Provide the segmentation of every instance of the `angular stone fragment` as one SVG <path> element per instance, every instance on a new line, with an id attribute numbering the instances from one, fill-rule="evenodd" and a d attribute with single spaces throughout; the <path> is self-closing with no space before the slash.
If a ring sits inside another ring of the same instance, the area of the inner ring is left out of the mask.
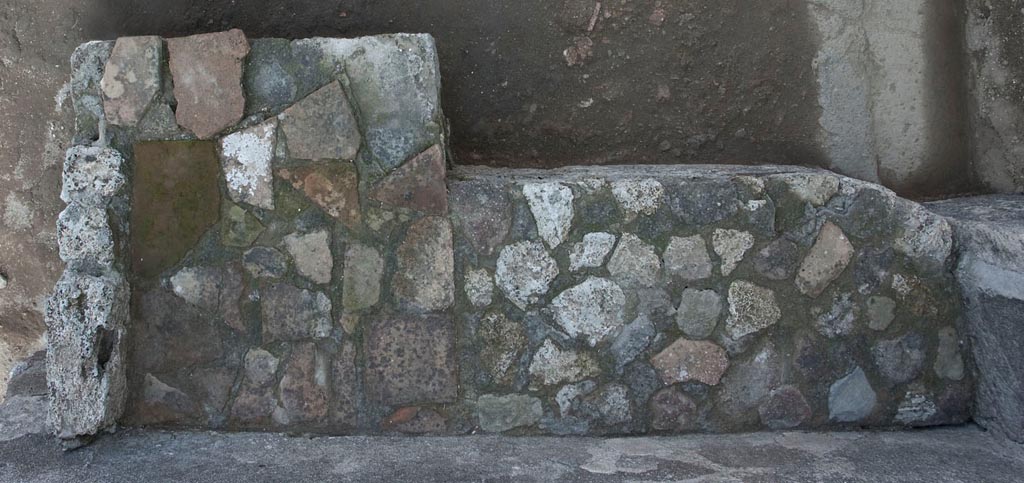
<path id="1" fill-rule="evenodd" d="M 506 431 L 517 427 L 530 426 L 536 424 L 544 413 L 540 400 L 531 396 L 515 394 L 500 396 L 487 394 L 479 397 L 476 402 L 475 406 L 480 428 L 487 432 L 497 433 Z"/>
<path id="2" fill-rule="evenodd" d="M 712 241 L 712 245 L 715 252 L 721 259 L 721 272 L 723 276 L 728 276 L 743 259 L 747 251 L 753 247 L 754 239 L 753 235 L 748 232 L 728 229 L 716 229 L 713 234 Z"/>
<path id="3" fill-rule="evenodd" d="M 550 248 L 555 248 L 564 241 L 570 229 L 574 214 L 573 200 L 574 196 L 570 188 L 560 183 L 554 182 L 546 183 L 529 183 L 523 185 L 522 191 L 527 200 L 536 223 L 539 235 Z"/>
<path id="4" fill-rule="evenodd" d="M 959 341 L 957 335 L 956 330 L 951 327 L 946 327 L 938 330 L 938 335 L 939 341 L 934 366 L 935 374 L 942 378 L 950 380 L 958 381 L 963 379 L 965 367 L 964 362 L 959 349 Z"/>
<path id="5" fill-rule="evenodd" d="M 115 249 L 114 242 L 114 237 L 106 210 L 102 208 L 86 206 L 74 201 L 64 209 L 58 217 L 57 226 L 57 239 L 59 256 L 66 264 L 95 264 L 105 267 L 113 266 Z"/>
<path id="6" fill-rule="evenodd" d="M 402 243 L 396 253 L 397 269 L 392 282 L 392 290 L 399 301 L 423 310 L 432 311 L 443 310 L 454 304 L 454 267 L 452 234 L 450 224 L 446 218 L 436 217 L 424 217 L 410 226 Z"/>
<path id="7" fill-rule="evenodd" d="M 222 168 L 225 176 L 229 195 L 233 201 L 272 210 L 274 205 L 272 170 L 272 161 L 275 149 L 277 124 L 274 119 L 259 125 L 230 134 L 221 139 L 219 147 Z"/>
<path id="8" fill-rule="evenodd" d="M 614 246 L 616 241 L 616 236 L 608 233 L 598 232 L 585 234 L 582 242 L 574 244 L 569 256 L 570 266 L 570 271 L 574 272 L 584 268 L 596 268 L 601 267 Z"/>
<path id="9" fill-rule="evenodd" d="M 556 393 L 555 400 L 559 408 L 559 415 L 564 418 L 572 415 L 578 405 L 580 398 L 593 392 L 597 387 L 597 382 L 590 380 L 586 380 L 575 384 L 568 384 L 564 386 Z"/>
<path id="10" fill-rule="evenodd" d="M 564 291 L 553 300 L 550 307 L 554 314 L 555 321 L 572 337 L 585 339 L 592 348 L 624 325 L 625 294 L 619 286 L 608 279 L 592 277 L 580 284 Z"/>
<path id="11" fill-rule="evenodd" d="M 253 277 L 260 278 L 281 278 L 287 273 L 288 265 L 286 257 L 279 250 L 268 247 L 261 247 L 257 246 L 247 250 L 243 255 L 243 266 Z"/>
<path id="12" fill-rule="evenodd" d="M 450 318 L 434 315 L 422 316 L 403 315 L 399 316 L 383 316 L 371 319 L 365 341 L 366 372 L 365 377 L 367 398 L 371 401 L 388 405 L 446 403 L 454 401 L 457 395 L 456 364 L 454 350 L 454 327 Z"/>
<path id="13" fill-rule="evenodd" d="M 833 175 L 802 173 L 789 173 L 771 177 L 780 180 L 786 184 L 790 192 L 803 202 L 809 203 L 814 206 L 821 206 L 828 202 L 838 191 L 839 187 L 839 178 Z"/>
<path id="14" fill-rule="evenodd" d="M 247 247 L 253 243 L 263 232 L 265 228 L 258 218 L 240 206 L 228 201 L 221 227 L 221 241 L 224 245 L 234 247 Z"/>
<path id="15" fill-rule="evenodd" d="M 867 302 L 867 313 L 869 321 L 869 326 L 872 330 L 883 331 L 887 329 L 895 317 L 896 303 L 891 298 L 882 296 L 871 296 Z"/>
<path id="16" fill-rule="evenodd" d="M 829 420 L 840 422 L 856 422 L 870 416 L 874 409 L 877 401 L 877 397 L 864 372 L 861 368 L 857 367 L 853 372 L 832 384 L 829 391 Z"/>
<path id="17" fill-rule="evenodd" d="M 803 261 L 798 272 L 795 282 L 797 287 L 803 294 L 815 297 L 822 293 L 828 285 L 840 275 L 845 269 L 853 255 L 854 249 L 840 228 L 831 222 L 826 222 L 822 227 L 816 241 Z"/>
<path id="18" fill-rule="evenodd" d="M 451 216 L 461 232 L 461 237 L 466 239 L 480 256 L 490 256 L 504 241 L 510 230 L 512 219 L 512 211 L 508 193 L 504 186 L 495 186 L 489 183 L 458 181 L 453 180 L 451 187 Z"/>
<path id="19" fill-rule="evenodd" d="M 705 279 L 711 276 L 712 265 L 705 241 L 700 235 L 696 235 L 684 238 L 672 237 L 663 255 L 665 270 L 671 275 L 676 276 L 688 281 L 693 281 Z"/>
<path id="20" fill-rule="evenodd" d="M 410 209 L 433 215 L 446 215 L 448 211 L 448 194 L 445 180 L 446 176 L 445 155 L 440 145 L 435 144 L 392 172 L 369 192 L 369 198 L 388 205 Z"/>
<path id="21" fill-rule="evenodd" d="M 162 86 L 161 71 L 163 56 L 163 40 L 156 36 L 139 36 L 117 38 L 106 65 L 100 85 L 103 100 L 104 116 L 108 123 L 119 126 L 134 127 L 140 120 Z"/>
<path id="22" fill-rule="evenodd" d="M 713 290 L 688 289 L 683 290 L 680 303 L 676 313 L 676 321 L 678 326 L 687 336 L 697 339 L 703 339 L 709 337 L 717 325 L 722 309 L 722 303 L 721 296 Z"/>
<path id="23" fill-rule="evenodd" d="M 728 293 L 729 313 L 726 322 L 726 331 L 731 338 L 737 339 L 762 330 L 776 324 L 781 317 L 781 311 L 776 303 L 774 292 L 768 289 L 746 281 L 735 281 L 730 285 Z"/>
<path id="24" fill-rule="evenodd" d="M 292 340 L 327 337 L 331 330 L 331 302 L 322 292 L 313 292 L 286 284 L 272 284 L 261 293 L 263 343 L 268 343 L 279 340 Z"/>
<path id="25" fill-rule="evenodd" d="M 190 130 L 200 139 L 207 139 L 238 122 L 243 115 L 245 101 L 241 86 L 242 61 L 249 52 L 249 45 L 242 31 L 234 29 L 229 31 L 195 35 L 187 37 L 167 39 L 170 69 L 174 86 L 174 96 L 177 101 L 176 116 L 178 124 Z"/>
<path id="26" fill-rule="evenodd" d="M 468 270 L 465 275 L 464 284 L 464 290 L 468 299 L 473 306 L 479 308 L 485 307 L 491 304 L 493 300 L 493 288 L 494 290 L 493 278 L 488 270 L 483 268 Z"/>
<path id="27" fill-rule="evenodd" d="M 77 202 L 92 206 L 104 206 L 112 198 L 118 195 L 127 182 L 122 170 L 124 163 L 123 158 L 119 152 L 110 148 L 87 146 L 73 146 L 67 150 L 63 166 L 60 199 L 67 203 Z"/>
<path id="28" fill-rule="evenodd" d="M 656 335 L 656 328 L 647 316 L 642 314 L 629 324 L 625 326 L 617 336 L 609 348 L 614 358 L 617 370 L 621 370 L 626 365 L 631 362 L 646 349 Z"/>
<path id="29" fill-rule="evenodd" d="M 281 406 L 285 417 L 274 416 L 277 421 L 286 424 L 293 424 L 317 421 L 327 415 L 328 399 L 328 368 L 326 356 L 313 343 L 303 342 L 294 345 L 284 368 L 279 387 Z"/>
<path id="30" fill-rule="evenodd" d="M 384 259 L 375 248 L 358 243 L 351 243 L 345 253 L 344 266 L 343 291 L 343 306 L 348 310 L 360 310 L 372 307 L 377 304 L 380 298 L 380 289 L 384 268 Z"/>
<path id="31" fill-rule="evenodd" d="M 480 346 L 480 359 L 483 369 L 487 371 L 495 382 L 501 384 L 508 384 L 514 381 L 517 371 L 518 363 L 527 343 L 527 336 L 525 328 L 521 322 L 509 319 L 502 311 L 486 313 L 481 319 L 477 334 Z"/>
<path id="32" fill-rule="evenodd" d="M 550 283 L 557 277 L 559 270 L 556 262 L 548 253 L 543 244 L 538 242 L 525 241 L 504 247 L 498 257 L 495 275 L 497 285 L 511 302 L 524 311 L 528 305 L 539 302 L 539 296 L 548 293 Z"/>
<path id="33" fill-rule="evenodd" d="M 612 426 L 626 423 L 632 420 L 632 411 L 627 388 L 621 384 L 609 384 L 583 398 L 580 405 L 580 412 L 588 415 L 606 425 Z"/>
<path id="34" fill-rule="evenodd" d="M 664 197 L 664 188 L 661 183 L 654 179 L 648 179 L 615 181 L 611 183 L 612 193 L 624 211 L 633 215 L 642 214 L 649 216 L 653 215 L 661 205 Z"/>
<path id="35" fill-rule="evenodd" d="M 361 144 L 361 138 L 354 114 L 347 98 L 338 81 L 332 81 L 284 110 L 278 117 L 283 132 L 287 141 L 288 153 L 291 158 L 306 160 L 342 160 L 349 161 L 355 158 Z"/>
<path id="36" fill-rule="evenodd" d="M 785 238 L 780 237 L 759 251 L 753 259 L 754 269 L 761 275 L 771 280 L 786 280 L 793 276 L 796 271 L 799 261 L 799 248 L 795 243 Z"/>
<path id="37" fill-rule="evenodd" d="M 920 334 L 912 333 L 896 339 L 879 341 L 872 349 L 873 356 L 880 373 L 890 381 L 897 384 L 906 383 L 920 375 L 926 356 L 924 339 Z"/>
<path id="38" fill-rule="evenodd" d="M 599 373 L 599 364 L 590 354 L 561 349 L 550 340 L 546 339 L 543 344 L 533 356 L 529 369 L 531 382 L 530 387 L 535 388 L 546 386 L 578 381 L 595 376 Z"/>
<path id="39" fill-rule="evenodd" d="M 624 286 L 629 287 L 653 287 L 659 280 L 661 269 L 661 261 L 654 248 L 635 235 L 626 232 L 621 237 L 617 247 L 608 262 L 608 269 L 613 279 Z"/>
<path id="40" fill-rule="evenodd" d="M 666 431 L 679 432 L 697 429 L 698 417 L 698 409 L 696 403 L 676 387 L 669 387 L 660 390 L 654 394 L 649 403 L 652 428 L 659 431 Z"/>
<path id="41" fill-rule="evenodd" d="M 782 384 L 786 369 L 786 365 L 776 346 L 770 341 L 761 346 L 757 352 L 750 357 L 740 361 L 732 360 L 729 369 L 720 382 L 716 397 L 715 408 L 727 418 L 729 427 L 736 428 L 758 424 L 758 407 L 769 396 L 771 391 Z"/>
<path id="42" fill-rule="evenodd" d="M 48 349 L 46 357 L 47 377 L 50 399 L 48 422 L 57 437 L 67 439 L 94 434 L 116 423 L 124 408 L 126 397 L 124 334 L 129 315 L 129 286 L 122 277 L 109 275 L 95 277 L 67 271 L 57 283 L 53 293 L 47 300 L 45 310 Z"/>
<path id="43" fill-rule="evenodd" d="M 730 364 L 724 349 L 713 343 L 705 341 L 692 341 L 681 338 L 652 358 L 651 362 L 665 384 L 673 384 L 679 382 L 695 381 L 709 385 L 717 385 Z"/>
<path id="44" fill-rule="evenodd" d="M 322 209 L 329 215 L 345 224 L 349 229 L 357 227 L 361 220 L 358 186 L 358 177 L 355 166 L 346 162 L 291 168 L 283 168 L 276 171 L 276 175 L 291 184 L 294 188 L 302 191 L 306 197 Z"/>
<path id="45" fill-rule="evenodd" d="M 801 392 L 795 386 L 787 385 L 773 390 L 758 408 L 761 423 L 773 430 L 778 430 L 796 428 L 812 416 L 812 410 Z"/>
<path id="46" fill-rule="evenodd" d="M 330 248 L 330 234 L 325 230 L 320 230 L 315 232 L 303 234 L 295 233 L 286 236 L 283 241 L 284 247 L 291 256 L 297 271 L 315 283 L 326 284 L 332 280 L 333 260 Z"/>
<path id="47" fill-rule="evenodd" d="M 269 384 L 274 380 L 279 363 L 279 359 L 269 352 L 258 348 L 253 348 L 248 351 L 244 358 L 244 367 L 246 379 L 253 384 L 260 386 L 265 386 Z"/>

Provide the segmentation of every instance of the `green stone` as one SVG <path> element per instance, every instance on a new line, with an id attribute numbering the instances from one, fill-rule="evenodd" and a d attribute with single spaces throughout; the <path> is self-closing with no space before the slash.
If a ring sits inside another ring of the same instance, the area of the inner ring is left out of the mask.
<path id="1" fill-rule="evenodd" d="M 238 247 L 247 247 L 253 243 L 265 229 L 262 223 L 253 215 L 238 205 L 231 203 L 226 203 L 227 206 L 224 215 L 224 221 L 221 226 L 221 235 L 222 243 L 227 246 Z"/>

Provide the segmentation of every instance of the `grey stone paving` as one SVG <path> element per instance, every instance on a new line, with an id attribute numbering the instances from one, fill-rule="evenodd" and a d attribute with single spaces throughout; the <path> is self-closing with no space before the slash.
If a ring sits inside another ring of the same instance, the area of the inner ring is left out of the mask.
<path id="1" fill-rule="evenodd" d="M 1018 481 L 1024 470 L 1024 446 L 1001 441 L 973 426 L 892 433 L 773 433 L 601 439 L 585 438 L 471 436 L 465 437 L 291 437 L 279 434 L 241 433 L 199 433 L 129 430 L 103 437 L 91 445 L 65 454 L 53 438 L 35 435 L 0 443 L 0 482 L 111 482 L 214 481 L 218 482 L 305 481 L 717 481 L 767 482 L 784 481 L 870 482 L 1001 482 Z"/>

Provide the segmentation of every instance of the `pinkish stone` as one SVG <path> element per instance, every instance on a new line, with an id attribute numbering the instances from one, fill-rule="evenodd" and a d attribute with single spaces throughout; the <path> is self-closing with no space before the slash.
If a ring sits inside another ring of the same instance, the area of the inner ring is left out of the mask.
<path id="1" fill-rule="evenodd" d="M 355 227 L 361 222 L 358 187 L 358 178 L 356 169 L 350 162 L 311 166 L 279 169 L 276 174 L 297 189 L 302 191 L 307 197 L 331 216 L 339 220 L 351 229 Z"/>
<path id="2" fill-rule="evenodd" d="M 845 269 L 851 260 L 855 249 L 840 228 L 831 222 L 826 222 L 822 227 L 815 243 L 803 261 L 801 265 L 795 281 L 797 287 L 803 294 L 815 297 L 821 294 Z"/>
<path id="3" fill-rule="evenodd" d="M 327 401 L 328 397 L 326 375 L 328 368 L 323 354 L 318 352 L 316 345 L 312 343 L 297 343 L 293 348 L 280 383 L 280 399 L 287 420 L 279 421 L 287 424 L 314 421 L 326 416 L 328 407 Z"/>
<path id="4" fill-rule="evenodd" d="M 407 208 L 430 214 L 445 215 L 448 211 L 448 198 L 445 180 L 445 166 L 444 153 L 440 146 L 435 144 L 406 162 L 378 184 L 369 195 L 371 199 L 393 206 Z"/>
<path id="5" fill-rule="evenodd" d="M 243 116 L 245 101 L 241 85 L 242 61 L 249 52 L 249 44 L 243 32 L 237 29 L 227 31 L 167 39 L 170 69 L 174 85 L 174 94 L 177 101 L 176 118 L 179 125 L 188 129 L 201 139 L 208 139 L 239 121 Z"/>
<path id="6" fill-rule="evenodd" d="M 338 81 L 333 81 L 285 110 L 279 117 L 286 138 L 290 157 L 297 159 L 312 160 L 328 159 L 351 160 L 357 155 L 361 142 L 361 136 L 350 104 Z"/>
<path id="7" fill-rule="evenodd" d="M 659 373 L 665 385 L 680 382 L 695 381 L 710 385 L 717 385 L 729 365 L 728 357 L 724 349 L 713 343 L 706 341 L 692 341 L 681 338 L 651 359 L 651 363 Z"/>
<path id="8" fill-rule="evenodd" d="M 117 39 L 105 68 L 103 77 L 100 83 L 105 119 L 111 124 L 120 126 L 133 127 L 138 123 L 155 97 L 161 86 L 160 72 L 163 53 L 163 43 L 159 36 L 140 36 L 138 37 L 124 37 Z"/>

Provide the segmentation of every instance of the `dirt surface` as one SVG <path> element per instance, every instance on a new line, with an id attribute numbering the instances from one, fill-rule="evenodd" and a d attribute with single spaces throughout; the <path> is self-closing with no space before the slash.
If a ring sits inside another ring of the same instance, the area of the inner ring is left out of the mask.
<path id="1" fill-rule="evenodd" d="M 762 0 L 754 7 L 747 1 L 645 0 L 524 0 L 513 2 L 484 2 L 477 0 L 425 0 L 412 5 L 406 0 L 304 0 L 271 3 L 260 0 L 181 1 L 177 0 L 109 0 L 112 17 L 104 37 L 141 34 L 173 36 L 238 27 L 251 37 L 355 36 L 401 31 L 433 33 L 437 41 L 443 81 L 443 109 L 451 121 L 452 144 L 459 163 L 516 166 L 547 166 L 600 163 L 676 163 L 681 162 L 823 164 L 812 137 L 817 128 L 816 84 L 812 64 L 815 43 L 804 0 Z"/>

